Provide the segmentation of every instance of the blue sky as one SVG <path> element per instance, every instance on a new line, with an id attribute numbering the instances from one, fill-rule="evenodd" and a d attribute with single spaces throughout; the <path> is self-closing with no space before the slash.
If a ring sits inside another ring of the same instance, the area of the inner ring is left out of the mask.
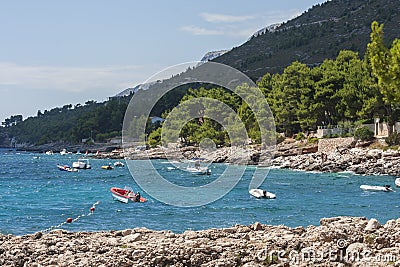
<path id="1" fill-rule="evenodd" d="M 252 33 L 270 24 L 286 21 L 300 14 L 314 5 L 325 2 L 316 0 L 247 1 L 225 0 L 185 1 L 181 0 L 173 1 L 152 0 L 148 1 L 124 0 L 115 1 L 95 0 L 80 1 L 74 0 L 63 1 L 45 0 L 34 1 L 28 0 L 2 0 L 0 6 L 0 120 L 15 114 L 21 114 L 25 117 L 36 115 L 37 111 L 69 104 L 83 103 L 89 100 L 102 101 L 126 88 L 140 84 L 154 74 L 171 65 L 200 60 L 206 52 L 232 48 L 245 42 Z"/>

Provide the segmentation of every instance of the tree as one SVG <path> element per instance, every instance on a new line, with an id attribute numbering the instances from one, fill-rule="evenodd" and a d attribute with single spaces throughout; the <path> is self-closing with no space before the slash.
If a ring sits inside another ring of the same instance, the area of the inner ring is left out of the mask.
<path id="1" fill-rule="evenodd" d="M 367 48 L 367 55 L 370 61 L 373 74 L 378 80 L 379 89 L 382 95 L 388 117 L 389 133 L 393 130 L 393 126 L 396 120 L 397 115 L 399 111 L 400 97 L 400 40 L 397 39 L 393 41 L 392 47 L 390 49 L 385 46 L 383 36 L 383 27 L 384 25 L 374 21 L 371 26 L 371 34 L 370 36 L 371 40 Z"/>

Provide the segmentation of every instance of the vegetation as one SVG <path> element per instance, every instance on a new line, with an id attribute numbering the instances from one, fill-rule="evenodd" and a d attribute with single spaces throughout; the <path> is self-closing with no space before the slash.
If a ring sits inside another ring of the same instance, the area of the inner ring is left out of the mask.
<path id="1" fill-rule="evenodd" d="M 364 127 L 360 127 L 355 130 L 354 135 L 355 138 L 362 141 L 368 141 L 373 139 L 374 135 L 374 133 L 366 126 L 362 126 Z"/>
<path id="2" fill-rule="evenodd" d="M 391 133 L 386 139 L 385 137 L 385 142 L 390 146 L 399 146 L 400 144 L 400 133 L 395 132 Z"/>

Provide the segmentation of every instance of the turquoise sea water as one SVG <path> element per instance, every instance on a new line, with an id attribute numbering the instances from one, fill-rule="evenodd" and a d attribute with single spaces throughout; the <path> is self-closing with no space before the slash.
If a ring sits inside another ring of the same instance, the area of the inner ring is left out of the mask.
<path id="1" fill-rule="evenodd" d="M 297 226 L 318 225 L 320 218 L 346 215 L 376 218 L 382 223 L 400 217 L 400 188 L 394 193 L 376 192 L 365 192 L 359 189 L 360 184 L 382 185 L 391 184 L 394 188 L 394 176 L 359 176 L 348 173 L 311 173 L 296 171 L 272 169 L 261 187 L 276 194 L 277 198 L 273 200 L 258 200 L 248 195 L 248 186 L 255 167 L 249 167 L 236 187 L 224 197 L 213 203 L 199 207 L 184 208 L 167 205 L 156 200 L 141 190 L 143 196 L 148 198 L 148 202 L 139 204 L 135 203 L 124 204 L 114 200 L 109 190 L 112 186 L 123 187 L 128 185 L 139 191 L 127 168 L 117 168 L 111 171 L 102 170 L 100 167 L 116 160 L 91 160 L 92 169 L 73 173 L 59 171 L 56 167 L 57 163 L 70 165 L 79 157 L 73 154 L 68 156 L 12 152 L 0 149 L 0 233 L 20 235 L 41 231 L 65 222 L 67 218 L 80 218 L 72 223 L 62 225 L 62 229 L 70 231 L 86 231 L 115 230 L 139 227 L 145 227 L 156 230 L 171 230 L 175 232 L 182 232 L 189 229 L 197 230 L 210 228 L 227 227 L 237 224 L 250 224 L 258 221 L 262 223 L 276 225 L 282 224 L 293 227 Z M 153 165 L 171 181 L 182 185 L 186 181 L 197 184 L 204 184 L 214 179 L 227 166 L 223 164 L 211 164 L 213 175 L 194 177 L 179 170 L 169 170 L 165 160 L 156 160 Z M 93 214 L 89 217 L 90 207 L 99 201 Z"/>

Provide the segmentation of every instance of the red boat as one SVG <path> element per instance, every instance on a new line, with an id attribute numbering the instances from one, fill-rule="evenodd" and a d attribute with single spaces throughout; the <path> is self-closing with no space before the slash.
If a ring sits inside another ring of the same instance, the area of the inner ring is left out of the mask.
<path id="1" fill-rule="evenodd" d="M 145 202 L 148 200 L 140 196 L 138 196 L 131 188 L 125 187 L 124 189 L 115 187 L 112 187 L 110 190 L 114 198 L 115 199 L 124 203 L 133 202 Z"/>

